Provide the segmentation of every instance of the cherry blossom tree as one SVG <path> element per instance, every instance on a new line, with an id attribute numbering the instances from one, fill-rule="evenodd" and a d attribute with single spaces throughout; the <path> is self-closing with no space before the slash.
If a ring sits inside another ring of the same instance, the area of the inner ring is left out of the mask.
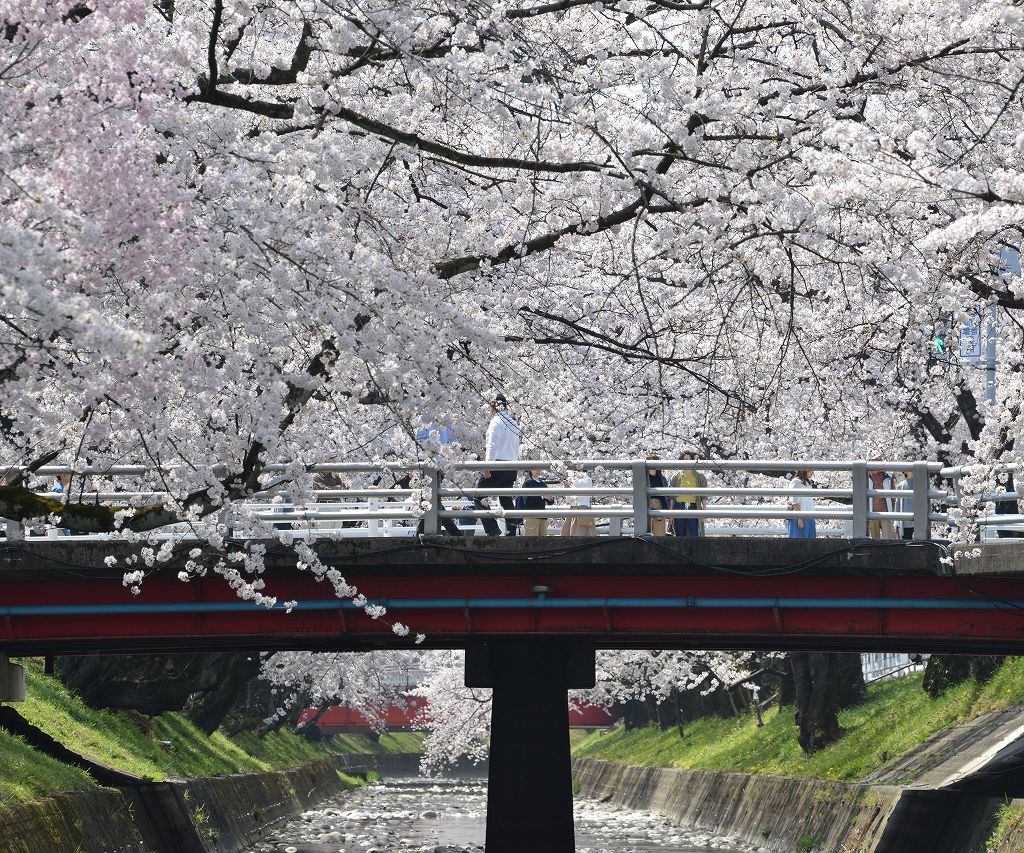
<path id="1" fill-rule="evenodd" d="M 260 677 L 269 682 L 281 703 L 269 723 L 297 716 L 296 712 L 306 707 L 324 709 L 334 704 L 345 705 L 362 714 L 379 733 L 386 729 L 386 712 L 390 706 L 411 710 L 410 701 L 418 698 L 426 701 L 415 712 L 414 724 L 427 732 L 420 766 L 427 772 L 438 773 L 464 756 L 476 762 L 486 759 L 490 724 L 491 690 L 464 687 L 464 652 L 448 650 L 411 651 L 382 650 L 362 653 L 341 653 L 278 652 L 264 659 Z"/>
<path id="2" fill-rule="evenodd" d="M 603 650 L 597 654 L 596 686 L 590 690 L 572 691 L 570 701 L 577 705 L 597 705 L 609 707 L 632 702 L 641 705 L 648 703 L 656 707 L 689 691 L 694 691 L 704 696 L 719 690 L 728 690 L 742 682 L 749 674 L 753 654 L 710 651 L 641 650 Z M 645 713 L 635 723 L 644 724 L 650 721 Z"/>
<path id="3" fill-rule="evenodd" d="M 425 700 L 414 721 L 417 726 L 428 733 L 422 747 L 421 770 L 435 775 L 464 757 L 475 763 L 482 761 L 488 756 L 491 709 L 491 690 L 487 688 L 471 688 L 465 686 L 464 674 L 465 654 L 461 651 L 440 650 L 423 653 L 427 674 L 423 683 L 416 688 L 413 694 Z"/>
<path id="4" fill-rule="evenodd" d="M 269 683 L 280 702 L 274 717 L 280 720 L 307 707 L 325 708 L 333 704 L 345 705 L 362 714 L 375 731 L 382 732 L 386 728 L 385 719 L 389 707 L 406 708 L 410 691 L 409 674 L 420 672 L 424 662 L 424 653 L 404 650 L 381 650 L 367 653 L 333 653 L 277 652 L 263 659 L 260 677 Z"/>
<path id="5" fill-rule="evenodd" d="M 411 696 L 425 700 L 413 719 L 417 727 L 427 732 L 421 765 L 426 772 L 437 773 L 464 757 L 477 762 L 487 757 L 490 730 L 491 690 L 464 686 L 464 652 L 448 650 L 409 651 L 378 651 L 363 653 L 331 654 L 299 652 L 275 653 L 264 661 L 261 677 L 273 684 L 282 700 L 280 718 L 301 706 L 325 707 L 332 704 L 344 704 L 360 712 L 382 731 L 388 706 L 402 707 Z M 569 707 L 592 705 L 609 707 L 636 699 L 662 702 L 674 694 L 696 689 L 704 693 L 734 686 L 750 676 L 751 655 L 746 653 L 653 651 L 600 651 L 597 656 L 597 685 L 594 689 L 569 691 Z M 413 672 L 420 677 L 411 687 L 399 674 Z"/>
<path id="6" fill-rule="evenodd" d="M 653 0 L 395 4 L 315 0 L 103 0 L 0 3 L 0 122 L 7 144 L 0 154 L 0 442 L 9 465 L 141 463 L 154 468 L 135 484 L 168 494 L 164 504 L 125 510 L 31 496 L 31 479 L 14 473 L 0 492 L 0 516 L 23 519 L 57 514 L 63 527 L 142 534 L 171 520 L 196 520 L 243 501 L 268 482 L 266 464 L 290 459 L 284 478 L 299 498 L 312 486 L 305 464 L 325 458 L 411 459 L 413 426 L 422 414 L 459 427 L 465 451 L 476 450 L 486 390 L 499 385 L 525 416 L 530 454 L 635 456 L 695 442 L 705 456 L 937 455 L 950 461 L 1010 461 L 1018 457 L 1022 284 L 1001 273 L 1007 251 L 1019 245 L 1021 213 L 1021 10 L 1008 0 L 972 0 L 953 7 L 930 0 L 884 5 L 843 0 Z M 982 373 L 929 352 L 935 333 L 994 308 L 1001 351 L 995 403 L 987 403 Z M 258 601 L 259 545 L 238 569 L 215 526 L 187 574 L 215 568 Z M 302 563 L 326 574 L 313 552 L 299 552 Z"/>

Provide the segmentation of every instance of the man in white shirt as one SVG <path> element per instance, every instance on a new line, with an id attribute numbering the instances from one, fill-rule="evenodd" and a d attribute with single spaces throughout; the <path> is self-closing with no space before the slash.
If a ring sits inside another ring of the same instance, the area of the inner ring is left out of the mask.
<path id="1" fill-rule="evenodd" d="M 503 394 L 498 393 L 491 405 L 492 416 L 487 429 L 486 438 L 485 461 L 513 461 L 518 459 L 521 430 L 521 426 L 507 411 L 507 401 Z M 476 488 L 511 488 L 515 485 L 517 470 L 483 470 Z M 514 510 L 514 499 L 510 496 L 499 496 L 499 502 L 506 512 L 506 536 L 517 536 L 519 520 L 512 518 L 507 514 L 509 510 Z M 481 523 L 487 536 L 498 536 L 500 532 L 497 522 L 493 517 L 484 517 Z M 481 500 L 477 498 L 474 503 L 479 508 L 484 508 Z"/>

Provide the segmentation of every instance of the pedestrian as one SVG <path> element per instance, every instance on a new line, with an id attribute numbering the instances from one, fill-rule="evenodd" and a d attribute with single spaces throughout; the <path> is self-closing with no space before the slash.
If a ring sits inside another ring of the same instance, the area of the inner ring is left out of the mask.
<path id="1" fill-rule="evenodd" d="M 787 520 L 788 534 L 789 538 L 816 538 L 816 520 L 812 518 L 792 518 Z M 813 512 L 815 508 L 815 502 L 812 495 L 793 495 L 786 498 L 787 511 Z M 810 470 L 801 470 L 795 472 L 789 486 L 791 490 L 809 489 L 814 488 L 811 479 L 814 472 Z"/>
<path id="2" fill-rule="evenodd" d="M 870 538 L 875 539 L 887 540 L 895 538 L 894 526 L 891 518 L 868 518 L 868 534 Z M 893 480 L 889 472 L 881 470 L 870 470 L 868 474 L 868 487 L 873 490 L 891 490 L 893 486 Z M 886 513 L 892 511 L 892 502 L 887 496 L 874 496 L 868 501 L 872 513 Z M 875 462 L 882 461 L 877 457 L 869 461 Z"/>
<path id="3" fill-rule="evenodd" d="M 679 510 L 691 510 L 706 509 L 707 497 L 691 494 L 686 490 L 694 488 L 707 488 L 706 476 L 700 471 L 693 469 L 682 469 L 672 476 L 670 483 L 671 487 L 680 489 L 683 493 L 673 496 L 673 508 Z M 703 519 L 695 517 L 678 517 L 673 519 L 674 534 L 678 537 L 696 537 L 704 535 L 704 526 Z M 678 457 L 680 461 L 697 459 L 692 451 L 684 450 Z"/>
<path id="4" fill-rule="evenodd" d="M 516 498 L 514 507 L 518 510 L 541 510 L 554 502 L 554 498 L 548 498 L 537 495 L 523 495 Z M 523 519 L 523 536 L 546 536 L 549 518 L 527 517 Z M 536 489 L 547 488 L 547 484 L 542 478 L 542 469 L 531 469 L 521 485 L 523 489 Z"/>
<path id="5" fill-rule="evenodd" d="M 591 537 L 596 535 L 596 527 L 594 517 L 567 517 L 563 523 L 561 535 L 566 536 Z M 575 478 L 570 480 L 572 488 L 580 490 L 593 488 L 593 480 L 586 471 L 579 471 Z M 592 505 L 592 498 L 590 494 L 573 496 L 570 500 L 571 505 L 580 509 L 590 509 Z"/>
<path id="6" fill-rule="evenodd" d="M 440 490 L 445 475 L 441 469 L 444 459 L 440 449 L 443 445 L 456 444 L 454 430 L 450 427 L 441 426 L 426 418 L 421 418 L 421 425 L 414 431 L 414 439 L 416 443 L 417 457 L 421 448 L 426 451 L 433 450 L 433 459 L 435 466 L 433 473 L 437 478 L 437 485 Z M 444 517 L 440 517 L 440 524 L 448 535 L 461 538 L 463 534 L 455 519 Z M 417 524 L 416 535 L 424 534 L 425 522 L 422 517 Z M 443 500 L 439 500 L 438 511 L 446 510 Z M 429 470 L 424 476 L 433 476 Z"/>
<path id="7" fill-rule="evenodd" d="M 0 539 L 7 539 L 7 534 L 8 524 L 14 524 L 10 520 L 0 517 Z M 0 474 L 0 487 L 6 486 L 6 477 Z"/>
<path id="8" fill-rule="evenodd" d="M 503 393 L 496 393 L 490 406 L 492 416 L 486 432 L 485 461 L 513 461 L 518 459 L 521 434 L 521 425 L 507 412 L 508 402 Z M 501 489 L 514 487 L 517 476 L 516 469 L 483 470 L 476 488 Z M 488 516 L 481 519 L 485 534 L 492 537 L 500 535 L 500 529 L 494 517 Z M 517 536 L 517 519 L 506 514 L 506 536 Z M 503 495 L 498 498 L 500 504 L 506 512 L 514 510 L 514 499 L 510 496 Z M 474 501 L 476 509 L 485 509 L 483 502 L 478 496 Z"/>
<path id="9" fill-rule="evenodd" d="M 668 488 L 668 481 L 660 469 L 647 468 L 649 488 Z M 667 519 L 663 517 L 657 517 L 649 516 L 650 533 L 655 537 L 667 536 Z M 651 496 L 649 500 L 649 509 L 655 509 L 668 510 L 670 505 L 670 499 L 666 496 Z M 655 458 L 648 455 L 648 459 Z"/>
<path id="10" fill-rule="evenodd" d="M 70 499 L 71 481 L 71 474 L 67 473 L 63 473 L 58 475 L 57 479 L 51 487 L 51 493 L 66 495 L 64 499 L 66 504 Z M 72 535 L 70 529 L 64 528 L 56 528 L 56 534 L 50 535 L 68 536 Z"/>
<path id="11" fill-rule="evenodd" d="M 911 493 L 908 497 L 902 497 L 897 500 L 900 513 L 913 513 L 914 509 L 914 502 L 912 494 L 914 486 L 913 475 L 913 470 L 908 470 L 905 472 L 905 478 L 897 487 L 898 490 L 905 490 Z M 914 520 L 912 516 L 911 519 L 904 519 L 899 522 L 900 528 L 900 535 L 903 540 L 912 540 L 914 537 Z"/>

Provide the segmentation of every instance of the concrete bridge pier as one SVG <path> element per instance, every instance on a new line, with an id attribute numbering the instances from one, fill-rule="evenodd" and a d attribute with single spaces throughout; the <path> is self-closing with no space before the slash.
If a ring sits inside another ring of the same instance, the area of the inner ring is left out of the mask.
<path id="1" fill-rule="evenodd" d="M 594 646 L 586 643 L 562 639 L 537 640 L 527 639 L 495 641 L 466 649 L 466 686 L 493 687 L 486 836 L 486 853 L 518 853 L 527 848 L 553 853 L 571 853 L 575 850 L 571 766 L 568 732 L 567 689 L 593 687 L 595 674 Z"/>
<path id="2" fill-rule="evenodd" d="M 0 701 L 7 702 L 20 702 L 25 700 L 25 672 L 22 666 L 10 663 L 7 654 L 0 653 Z"/>

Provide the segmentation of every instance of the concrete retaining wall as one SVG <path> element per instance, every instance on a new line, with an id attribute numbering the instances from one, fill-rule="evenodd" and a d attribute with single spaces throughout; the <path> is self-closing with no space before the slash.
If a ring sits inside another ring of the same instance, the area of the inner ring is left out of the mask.
<path id="1" fill-rule="evenodd" d="M 573 763 L 573 778 L 579 783 L 581 796 L 662 815 L 680 825 L 697 828 L 782 853 L 811 849 L 828 853 L 983 853 L 1000 799 L 958 792 L 911 789 L 889 786 L 741 774 L 640 767 L 578 757 Z"/>
<path id="2" fill-rule="evenodd" d="M 195 779 L 179 784 L 184 805 L 192 816 L 192 821 L 208 850 L 218 853 L 232 853 L 250 845 L 275 824 L 309 808 L 342 789 L 332 760 L 324 758 L 288 771 Z M 181 847 L 164 846 L 168 853 Z"/>
<path id="3" fill-rule="evenodd" d="M 799 849 L 868 853 L 898 799 L 899 789 L 845 783 L 705 771 L 692 771 L 633 766 L 579 757 L 573 761 L 573 776 L 580 786 L 580 795 L 625 807 L 656 812 L 679 824 L 703 829 L 721 836 L 732 836 L 757 846 L 784 853 Z"/>
<path id="4" fill-rule="evenodd" d="M 349 775 L 360 775 L 370 771 L 378 772 L 383 776 L 416 776 L 419 772 L 419 763 L 422 756 L 418 753 L 393 753 L 379 755 L 359 754 L 337 755 L 330 758 L 336 769 Z"/>
<path id="5" fill-rule="evenodd" d="M 902 853 L 914 851 L 942 853 L 987 853 L 986 842 L 992 832 L 995 821 L 995 813 L 1003 802 L 1001 798 L 944 790 L 904 789 L 877 842 L 872 853 Z"/>
<path id="6" fill-rule="evenodd" d="M 113 789 L 106 788 L 58 794 L 33 802 L 0 808 L 0 850 L 4 853 L 66 853 L 71 849 L 83 853 L 234 853 L 250 845 L 274 825 L 305 810 L 342 789 L 336 770 L 356 774 L 374 770 L 384 775 L 416 775 L 419 754 L 376 755 L 334 755 L 285 771 L 153 783 L 139 782 Z"/>
<path id="7" fill-rule="evenodd" d="M 129 805 L 119 792 L 107 788 L 83 791 L 58 793 L 41 800 L 0 808 L 0 849 L 6 853 L 62 853 L 79 850 L 83 853 L 147 853 L 148 849 L 134 823 Z"/>

